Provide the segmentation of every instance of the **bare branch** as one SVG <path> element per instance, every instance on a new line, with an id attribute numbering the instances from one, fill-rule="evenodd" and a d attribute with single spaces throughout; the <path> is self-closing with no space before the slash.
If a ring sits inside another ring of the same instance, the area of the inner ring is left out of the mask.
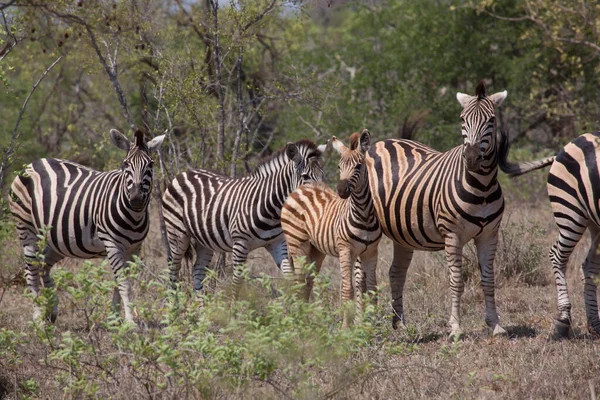
<path id="1" fill-rule="evenodd" d="M 32 95 L 42 81 L 54 67 L 62 58 L 60 55 L 44 72 L 38 80 L 33 86 L 31 90 L 25 100 L 21 108 L 14 127 L 12 134 L 10 143 L 8 148 L 4 152 L 2 163 L 0 166 L 0 189 L 3 188 L 4 182 L 7 172 L 7 170 L 11 156 L 13 155 L 16 144 L 16 140 L 18 137 L 18 128 L 25 111 L 25 110 Z"/>
<path id="2" fill-rule="evenodd" d="M 259 14 L 251 21 L 246 24 L 242 29 L 242 32 L 244 32 L 250 28 L 253 25 L 258 22 L 268 13 L 273 9 L 276 3 L 276 0 L 272 0 L 270 4 Z"/>

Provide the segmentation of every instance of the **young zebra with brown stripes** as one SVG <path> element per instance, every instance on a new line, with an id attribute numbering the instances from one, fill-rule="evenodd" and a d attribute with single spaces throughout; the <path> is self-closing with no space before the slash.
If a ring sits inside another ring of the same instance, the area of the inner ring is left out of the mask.
<path id="1" fill-rule="evenodd" d="M 591 238 L 591 243 L 586 259 L 582 266 L 584 285 L 584 296 L 588 329 L 592 333 L 600 336 L 600 320 L 598 312 L 597 291 L 597 281 L 600 275 L 600 132 L 585 134 L 575 139 L 564 147 L 558 154 L 550 170 L 547 187 L 550 201 L 559 231 L 558 239 L 550 251 L 550 258 L 553 265 L 559 315 L 555 323 L 556 333 L 560 336 L 568 336 L 571 325 L 571 304 L 567 288 L 566 273 L 568 261 L 573 251 L 585 232 L 589 230 Z"/>
<path id="2" fill-rule="evenodd" d="M 307 264 L 314 263 L 317 275 L 326 255 L 339 258 L 342 278 L 342 301 L 352 300 L 352 270 L 355 260 L 359 256 L 363 271 L 356 270 L 355 288 L 358 308 L 361 308 L 361 292 L 365 287 L 363 279 L 366 274 L 366 290 L 376 291 L 376 280 L 377 248 L 382 234 L 379 222 L 376 217 L 369 189 L 367 171 L 364 162 L 364 156 L 370 147 L 371 139 L 369 131 L 365 129 L 362 134 L 354 133 L 350 138 L 350 147 L 348 148 L 334 136 L 329 143 L 341 156 L 339 163 L 340 179 L 337 185 L 337 194 L 325 184 L 311 184 L 302 186 L 292 193 L 283 206 L 281 218 L 282 227 L 288 244 L 288 250 L 296 274 L 303 275 L 303 271 L 298 264 L 298 257 L 304 257 Z M 306 274 L 305 296 L 307 301 L 312 290 L 314 279 L 313 274 Z M 348 314 L 344 312 L 343 326 L 348 326 Z"/>
<path id="3" fill-rule="evenodd" d="M 280 222 L 281 208 L 288 195 L 303 183 L 321 181 L 324 174 L 318 161 L 326 145 L 318 146 L 310 140 L 301 140 L 295 143 L 289 143 L 260 164 L 253 174 L 235 179 L 204 170 L 188 170 L 177 175 L 165 190 L 163 197 L 163 212 L 166 225 L 169 248 L 168 262 L 170 271 L 170 281 L 173 286 L 177 285 L 182 260 L 191 244 L 196 249 L 196 260 L 193 270 L 193 288 L 200 295 L 203 291 L 206 271 L 214 252 L 231 252 L 234 266 L 233 277 L 234 296 L 239 290 L 243 280 L 242 269 L 250 251 L 262 247 L 266 248 L 284 275 L 294 276 L 289 266 L 287 249 Z"/>
<path id="4" fill-rule="evenodd" d="M 460 301 L 464 288 L 462 273 L 463 246 L 473 238 L 476 246 L 486 307 L 485 321 L 492 329 L 494 335 L 506 333 L 500 324 L 495 304 L 493 263 L 498 239 L 498 231 L 504 208 L 504 200 L 497 176 L 499 167 L 511 173 L 520 174 L 551 164 L 552 158 L 520 165 L 505 165 L 507 146 L 500 148 L 497 143 L 495 110 L 507 96 L 506 91 L 487 96 L 481 82 L 477 87 L 475 96 L 458 93 L 457 98 L 463 109 L 461 113 L 463 144 L 445 152 L 439 152 L 412 140 L 391 139 L 376 143 L 367 153 L 366 162 L 374 205 L 384 233 L 394 241 L 394 253 L 389 272 L 394 314 L 392 322 L 394 328 L 404 323 L 403 292 L 407 272 L 415 250 L 434 251 L 445 250 L 447 264 L 450 271 L 450 286 L 452 301 L 449 323 L 452 337 L 460 337 L 463 332 L 460 325 Z"/>
<path id="5" fill-rule="evenodd" d="M 151 152 L 162 144 L 165 135 L 158 136 L 147 143 L 141 131 L 136 132 L 134 143 L 114 129 L 109 132 L 112 142 L 127 153 L 120 169 L 102 172 L 65 160 L 53 159 L 43 159 L 35 161 L 27 166 L 24 173 L 16 177 L 12 184 L 9 202 L 11 211 L 17 221 L 17 229 L 24 253 L 26 266 L 25 276 L 29 288 L 35 295 L 39 295 L 40 271 L 45 288 L 54 286 L 50 273 L 52 266 L 66 257 L 87 259 L 107 256 L 116 279 L 120 275 L 133 255 L 137 252 L 149 229 L 148 206 L 152 186 L 153 163 Z M 128 279 L 120 279 L 113 293 L 113 306 L 117 311 L 122 299 L 126 322 L 134 324 L 129 298 L 130 287 Z M 46 233 L 47 243 L 44 249 L 38 249 L 38 234 Z M 57 316 L 57 301 L 48 317 L 53 323 Z M 35 305 L 34 315 L 36 319 L 42 316 L 42 310 Z M 37 254 L 40 250 L 44 258 L 41 266 L 37 259 Z"/>

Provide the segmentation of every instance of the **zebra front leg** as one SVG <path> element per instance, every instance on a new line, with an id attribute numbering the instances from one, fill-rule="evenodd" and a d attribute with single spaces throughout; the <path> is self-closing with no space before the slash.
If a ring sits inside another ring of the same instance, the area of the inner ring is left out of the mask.
<path id="1" fill-rule="evenodd" d="M 498 238 L 497 231 L 487 237 L 480 237 L 475 240 L 481 276 L 481 284 L 485 298 L 486 310 L 485 320 L 487 324 L 493 331 L 493 336 L 502 335 L 506 335 L 506 330 L 500 324 L 495 302 L 495 284 L 493 263 L 495 258 Z"/>
<path id="2" fill-rule="evenodd" d="M 360 257 L 363 270 L 365 277 L 366 290 L 371 297 L 371 301 L 375 304 L 377 304 L 378 291 L 377 286 L 377 273 L 378 251 L 378 244 L 372 244 L 370 248 L 364 253 Z"/>
<path id="3" fill-rule="evenodd" d="M 167 261 L 168 261 L 170 285 L 172 289 L 176 289 L 178 286 L 180 269 L 182 260 L 190 244 L 190 235 L 177 229 L 179 227 L 173 227 L 167 230 L 168 241 L 169 249 Z"/>
<path id="4" fill-rule="evenodd" d="M 124 250 L 112 245 L 111 247 L 107 246 L 107 254 L 110 265 L 118 285 L 118 293 L 113 290 L 113 308 L 118 310 L 120 307 L 120 302 L 122 302 L 125 315 L 126 322 L 136 326 L 138 326 L 134 321 L 130 303 L 130 283 L 126 274 L 127 262 L 126 254 Z"/>
<path id="5" fill-rule="evenodd" d="M 394 242 L 394 247 L 393 260 L 389 270 L 389 276 L 392 298 L 392 306 L 393 310 L 392 325 L 393 329 L 397 329 L 398 326 L 405 327 L 405 320 L 403 310 L 403 291 L 406 279 L 407 272 L 411 262 L 413 254 L 413 250 L 404 248 Z"/>
<path id="6" fill-rule="evenodd" d="M 451 307 L 451 315 L 448 324 L 451 330 L 450 338 L 455 340 L 460 339 L 463 335 L 463 331 L 460 325 L 460 305 L 461 297 L 464 291 L 464 283 L 462 275 L 462 246 L 457 235 L 451 234 L 445 238 L 445 253 L 447 263 L 450 273 Z"/>
<path id="7" fill-rule="evenodd" d="M 206 277 L 206 270 L 211 261 L 213 257 L 213 251 L 202 246 L 198 244 L 196 247 L 196 252 L 197 256 L 193 271 L 193 284 L 194 290 L 197 296 L 201 299 L 204 292 L 204 284 Z"/>
<path id="8" fill-rule="evenodd" d="M 584 296 L 588 329 L 589 332 L 600 336 L 600 320 L 598 312 L 597 291 L 597 280 L 600 275 L 600 227 L 594 226 L 590 226 L 591 242 L 590 248 L 584 264 L 582 265 L 584 284 Z"/>
<path id="9" fill-rule="evenodd" d="M 233 295 L 234 299 L 237 299 L 242 284 L 244 279 L 244 268 L 247 258 L 249 251 L 246 240 L 235 240 L 233 246 L 232 254 L 233 270 Z"/>
<path id="10" fill-rule="evenodd" d="M 353 299 L 352 278 L 352 269 L 356 257 L 353 253 L 349 245 L 341 244 L 343 245 L 338 245 L 339 256 L 339 260 L 341 271 L 341 296 L 343 312 L 343 318 L 342 329 L 349 327 L 349 320 L 350 316 L 347 309 L 349 301 Z"/>

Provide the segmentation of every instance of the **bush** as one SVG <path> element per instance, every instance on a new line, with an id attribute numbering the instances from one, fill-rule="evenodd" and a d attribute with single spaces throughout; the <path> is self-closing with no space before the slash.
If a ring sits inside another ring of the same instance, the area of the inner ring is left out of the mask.
<path id="1" fill-rule="evenodd" d="M 337 290 L 332 289 L 329 280 L 323 273 L 316 278 L 313 302 L 307 303 L 297 298 L 298 286 L 289 287 L 276 297 L 269 296 L 276 291 L 272 279 L 263 276 L 251 281 L 245 299 L 232 301 L 224 289 L 205 296 L 204 307 L 200 307 L 195 294 L 185 290 L 170 291 L 162 279 L 139 279 L 142 264 L 138 260 L 129 267 L 130 279 L 137 283 L 134 313 L 140 322 L 141 329 L 123 323 L 111 309 L 111 293 L 116 285 L 104 263 L 97 265 L 87 261 L 74 273 L 59 267 L 53 272 L 57 289 L 44 291 L 38 304 L 49 304 L 57 293 L 60 300 L 59 325 L 30 323 L 30 332 L 21 337 L 8 330 L 0 331 L 0 359 L 7 364 L 18 364 L 18 354 L 34 345 L 45 356 L 39 361 L 41 370 L 54 371 L 56 389 L 68 397 L 121 397 L 124 392 L 130 397 L 151 397 L 159 394 L 166 397 L 281 397 L 282 393 L 297 398 L 312 398 L 323 395 L 324 389 L 345 387 L 356 376 L 369 369 L 369 359 L 354 356 L 377 343 L 376 338 L 389 324 L 371 323 L 376 311 L 373 305 L 368 305 L 363 322 L 341 331 L 341 312 L 331 297 Z M 20 390 L 24 394 L 36 386 L 30 377 L 22 377 Z M 74 314 L 73 322 L 64 330 L 58 328 L 70 309 Z M 17 339 L 26 337 L 34 344 Z M 5 342 L 12 344 L 7 347 L 1 346 Z"/>

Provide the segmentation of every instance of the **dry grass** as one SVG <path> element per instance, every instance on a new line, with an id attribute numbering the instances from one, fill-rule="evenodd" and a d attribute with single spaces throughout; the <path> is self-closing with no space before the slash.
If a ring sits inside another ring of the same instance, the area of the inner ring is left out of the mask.
<path id="1" fill-rule="evenodd" d="M 509 333 L 508 338 L 492 338 L 484 322 L 483 296 L 474 273 L 467 282 L 462 304 L 462 326 L 467 336 L 455 344 L 447 340 L 446 322 L 449 315 L 449 285 L 442 255 L 438 253 L 416 253 L 406 285 L 405 311 L 408 322 L 407 330 L 395 332 L 385 328 L 376 342 L 367 345 L 348 362 L 368 361 L 369 368 L 339 378 L 346 364 L 340 364 L 338 369 L 316 373 L 313 384 L 321 387 L 320 395 L 333 398 L 563 398 L 579 399 L 588 398 L 594 390 L 600 391 L 599 363 L 600 357 L 599 342 L 586 335 L 585 317 L 582 292 L 583 288 L 578 271 L 589 243 L 587 237 L 578 247 L 569 265 L 569 280 L 572 296 L 575 334 L 572 339 L 559 341 L 552 339 L 553 319 L 555 312 L 555 291 L 549 262 L 546 253 L 556 234 L 549 207 L 543 204 L 536 207 L 508 208 L 503 225 L 506 229 L 525 228 L 533 224 L 537 227 L 534 233 L 529 232 L 525 242 L 514 241 L 512 246 L 526 246 L 515 251 L 525 254 L 532 241 L 543 248 L 543 253 L 536 261 L 528 258 L 527 276 L 518 273 L 502 275 L 498 277 L 496 296 L 502 323 Z M 63 395 L 54 382 L 55 370 L 39 367 L 46 350 L 35 343 L 33 337 L 22 365 L 12 365 L 9 373 L 0 371 L 0 397 L 15 398 L 26 395 L 42 398 L 54 398 Z M 19 256 L 16 241 L 10 240 L 3 247 L 0 259 L 0 274 L 4 280 L 0 293 L 4 290 L 0 305 L 0 328 L 29 333 L 28 323 L 32 314 L 32 304 L 23 296 L 24 284 L 11 279 L 16 275 Z M 159 276 L 166 264 L 157 224 L 155 222 L 143 249 L 147 277 Z M 380 300 L 380 324 L 389 325 L 389 284 L 386 271 L 393 255 L 390 240 L 384 239 L 380 245 L 379 281 L 382 288 Z M 241 398 L 267 397 L 284 398 L 290 394 L 278 392 L 276 375 L 273 385 L 259 382 L 248 391 L 228 394 L 222 397 Z M 249 264 L 253 273 L 265 272 L 277 278 L 281 277 L 266 251 L 260 250 L 253 253 Z M 59 310 L 58 332 L 82 328 L 76 311 L 64 306 Z M 502 246 L 498 269 L 513 268 L 509 264 L 517 259 L 511 250 Z M 330 274 L 334 283 L 340 282 L 337 261 L 326 259 L 322 273 Z M 139 397 L 125 387 L 116 389 L 111 395 L 120 398 Z M 28 392 L 23 383 L 33 377 L 39 387 Z M 68 269 L 77 269 L 79 261 L 69 260 L 62 263 Z M 332 301 L 337 301 L 337 293 L 331 293 Z"/>

